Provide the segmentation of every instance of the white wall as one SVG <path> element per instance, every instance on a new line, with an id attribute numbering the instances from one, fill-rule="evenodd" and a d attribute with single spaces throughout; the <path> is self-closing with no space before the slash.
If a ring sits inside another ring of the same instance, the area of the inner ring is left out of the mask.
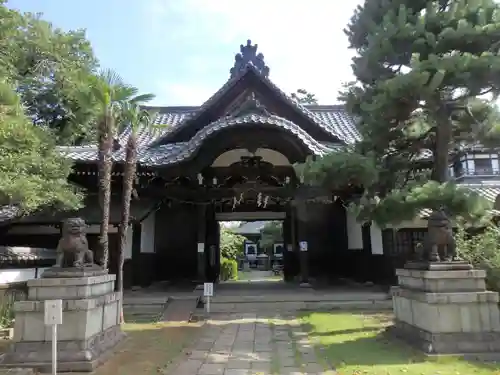
<path id="1" fill-rule="evenodd" d="M 141 253 L 155 253 L 155 217 L 157 213 L 153 212 L 145 218 L 141 223 Z"/>
<path id="2" fill-rule="evenodd" d="M 357 249 L 355 250 L 363 249 L 362 227 L 361 223 L 358 223 L 354 214 L 350 212 L 346 212 L 347 229 L 348 245 L 348 249 L 352 250 Z"/>
<path id="3" fill-rule="evenodd" d="M 371 250 L 372 254 L 377 255 L 382 255 L 384 254 L 383 247 L 382 236 L 382 232 L 380 228 L 373 222 L 372 223 L 370 227 L 371 246 Z"/>
<path id="4" fill-rule="evenodd" d="M 36 274 L 39 279 L 41 275 L 48 267 L 44 268 L 38 268 L 38 270 L 34 268 L 24 269 L 8 269 L 0 270 L 0 284 L 3 284 L 15 282 L 21 282 L 34 279 Z"/>
<path id="5" fill-rule="evenodd" d="M 132 254 L 133 236 L 133 226 L 131 225 L 129 225 L 127 229 L 126 238 L 126 245 L 124 251 L 124 257 L 126 260 L 132 258 Z"/>

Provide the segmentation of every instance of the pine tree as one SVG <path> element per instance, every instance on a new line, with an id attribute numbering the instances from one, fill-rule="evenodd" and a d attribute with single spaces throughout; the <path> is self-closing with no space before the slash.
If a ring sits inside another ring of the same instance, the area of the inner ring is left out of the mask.
<path id="1" fill-rule="evenodd" d="M 453 215 L 481 216 L 486 208 L 485 202 L 474 194 L 449 182 L 450 153 L 486 134 L 498 119 L 497 107 L 491 101 L 498 95 L 500 87 L 500 6 L 492 0 L 441 0 L 437 1 L 413 0 L 366 0 L 363 6 L 357 8 L 346 30 L 350 45 L 357 53 L 352 65 L 356 81 L 347 85 L 342 96 L 349 111 L 358 119 L 363 139 L 353 149 L 330 155 L 315 162 L 309 161 L 298 168 L 305 181 L 329 186 L 328 181 L 335 181 L 336 186 L 357 183 L 365 188 L 365 194 L 356 202 L 360 218 L 373 219 L 381 224 L 413 218 L 420 208 L 438 209 L 443 206 Z M 343 181 L 334 178 L 338 168 L 346 165 L 351 169 L 341 173 Z M 369 177 L 356 175 L 360 170 L 367 172 Z M 350 159 L 350 165 L 341 161 Z"/>

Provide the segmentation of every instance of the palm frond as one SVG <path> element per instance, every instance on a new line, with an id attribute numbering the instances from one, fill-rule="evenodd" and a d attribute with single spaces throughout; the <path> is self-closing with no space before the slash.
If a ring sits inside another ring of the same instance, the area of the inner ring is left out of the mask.
<path id="1" fill-rule="evenodd" d="M 110 87 L 117 86 L 117 87 L 122 86 L 126 86 L 126 85 L 122 78 L 118 73 L 111 69 L 104 69 L 99 72 L 98 77 L 106 84 Z"/>
<path id="2" fill-rule="evenodd" d="M 120 110 L 119 123 L 119 128 L 124 129 L 129 126 L 133 135 L 137 134 L 138 130 L 145 127 L 149 128 L 151 125 L 153 117 L 151 115 L 148 111 L 142 109 L 137 103 L 129 101 L 122 103 Z"/>
<path id="3" fill-rule="evenodd" d="M 150 93 L 151 94 L 145 94 L 137 95 L 130 99 L 131 101 L 135 103 L 140 104 L 151 101 L 152 100 L 156 97 L 155 95 Z"/>

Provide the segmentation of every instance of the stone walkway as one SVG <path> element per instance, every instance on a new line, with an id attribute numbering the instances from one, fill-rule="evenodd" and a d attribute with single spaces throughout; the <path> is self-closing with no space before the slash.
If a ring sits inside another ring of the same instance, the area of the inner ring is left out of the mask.
<path id="1" fill-rule="evenodd" d="M 273 315 L 245 313 L 237 314 L 214 316 L 208 321 L 204 333 L 188 351 L 186 357 L 168 373 L 172 375 L 279 375 L 332 375 L 336 373 L 326 364 L 319 363 L 319 358 L 295 316 L 284 314 Z"/>

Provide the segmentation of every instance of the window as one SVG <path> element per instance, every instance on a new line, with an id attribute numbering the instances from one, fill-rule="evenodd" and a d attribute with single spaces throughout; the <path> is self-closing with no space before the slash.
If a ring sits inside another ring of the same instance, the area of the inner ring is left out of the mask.
<path id="1" fill-rule="evenodd" d="M 475 170 L 475 174 L 482 175 L 488 175 L 493 173 L 492 166 L 492 162 L 490 158 L 485 158 L 487 159 L 476 159 L 474 160 Z"/>
<path id="2" fill-rule="evenodd" d="M 256 255 L 257 251 L 256 246 L 255 244 L 251 244 L 247 243 L 246 246 L 246 255 Z"/>
<path id="3" fill-rule="evenodd" d="M 401 256 L 405 257 L 413 252 L 417 244 L 423 242 L 425 237 L 426 229 L 402 229 L 393 231 L 391 230 L 383 230 L 383 237 L 384 249 L 387 249 L 387 254 L 390 256 Z"/>
<path id="4" fill-rule="evenodd" d="M 282 255 L 284 251 L 284 248 L 282 243 L 278 243 L 280 244 L 274 244 L 274 255 Z"/>

